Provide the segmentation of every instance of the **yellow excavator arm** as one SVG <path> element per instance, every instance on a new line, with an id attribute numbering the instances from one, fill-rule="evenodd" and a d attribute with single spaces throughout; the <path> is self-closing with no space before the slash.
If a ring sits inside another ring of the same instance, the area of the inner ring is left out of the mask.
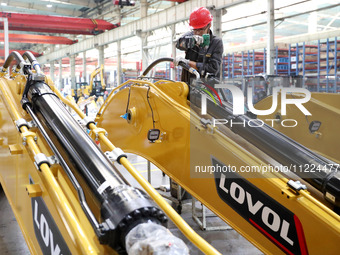
<path id="1" fill-rule="evenodd" d="M 201 109 L 202 91 L 208 90 L 209 85 L 204 87 L 191 86 L 190 103 L 188 99 L 189 88 L 184 82 L 160 81 L 154 83 L 141 79 L 128 81 L 111 93 L 97 115 L 96 122 L 107 130 L 116 130 L 107 137 L 126 151 L 142 156 L 153 163 L 187 191 L 225 221 L 257 247 L 266 254 L 337 254 L 339 250 L 340 233 L 339 200 L 339 162 L 326 159 L 266 125 L 259 127 L 258 121 L 244 115 L 234 115 L 230 112 L 231 106 L 226 102 L 222 102 L 221 106 L 212 100 L 208 100 L 208 112 L 202 116 Z M 326 147 L 320 144 L 325 141 L 319 141 L 319 151 L 335 160 L 340 160 L 328 151 L 320 151 Z M 327 133 L 324 138 L 331 136 L 339 151 L 339 135 Z M 333 95 L 340 102 L 340 95 Z M 243 123 L 248 123 L 248 127 L 243 127 Z M 215 125 L 218 119 L 221 125 Z M 232 120 L 235 126 L 230 126 Z M 323 125 L 333 125 L 329 122 Z"/>
<path id="2" fill-rule="evenodd" d="M 104 65 L 102 64 L 101 66 L 96 68 L 91 74 L 90 77 L 90 81 L 89 85 L 87 89 L 88 89 L 88 94 L 91 94 L 93 89 L 94 81 L 95 77 L 99 74 L 100 74 L 100 78 L 102 89 L 103 90 L 107 89 L 106 88 L 106 86 L 104 76 Z"/>

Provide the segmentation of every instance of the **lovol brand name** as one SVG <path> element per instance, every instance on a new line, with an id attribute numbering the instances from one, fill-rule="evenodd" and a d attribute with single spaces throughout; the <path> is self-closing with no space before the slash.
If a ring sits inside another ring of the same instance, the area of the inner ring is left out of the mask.
<path id="1" fill-rule="evenodd" d="M 287 236 L 289 231 L 290 225 L 286 220 L 282 219 L 279 214 L 269 207 L 264 205 L 262 201 L 257 201 L 253 198 L 252 194 L 248 192 L 236 182 L 233 182 L 230 184 L 229 191 L 226 187 L 226 179 L 224 174 L 222 173 L 219 186 L 221 190 L 222 190 L 227 194 L 229 194 L 231 198 L 239 204 L 244 206 L 251 214 L 255 216 L 255 215 L 259 214 L 263 224 L 264 224 L 270 229 L 275 232 L 280 233 L 280 237 L 284 240 L 291 245 L 295 243 Z"/>
<path id="2" fill-rule="evenodd" d="M 39 198 L 32 198 L 33 221 L 36 237 L 41 248 L 43 254 L 60 255 L 66 255 L 71 254 L 59 230 L 43 200 L 40 196 Z"/>
<path id="3" fill-rule="evenodd" d="M 283 251 L 288 254 L 308 254 L 302 227 L 298 217 L 285 207 L 269 196 L 264 192 L 235 172 L 229 172 L 223 173 L 219 172 L 215 172 L 215 180 L 216 188 L 220 198 L 242 217 Z M 225 165 L 213 157 L 212 158 L 212 165 L 222 167 Z"/>

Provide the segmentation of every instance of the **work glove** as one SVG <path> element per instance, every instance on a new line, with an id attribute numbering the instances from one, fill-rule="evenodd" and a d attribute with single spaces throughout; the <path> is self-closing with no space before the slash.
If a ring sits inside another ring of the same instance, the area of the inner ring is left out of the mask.
<path id="1" fill-rule="evenodd" d="M 189 65 L 189 61 L 191 61 L 182 57 L 175 57 L 177 58 L 173 60 L 175 61 L 173 61 L 175 66 L 178 66 L 180 62 L 185 63 L 183 64 Z"/>
<path id="2" fill-rule="evenodd" d="M 204 38 L 202 36 L 198 35 L 193 35 L 194 41 L 195 39 L 195 44 L 199 46 L 204 43 Z"/>
<path id="3" fill-rule="evenodd" d="M 186 35 L 185 35 L 179 39 L 178 39 L 176 47 L 179 49 L 183 51 L 188 51 L 186 50 L 191 49 L 196 45 L 196 41 L 192 34 L 188 34 Z"/>

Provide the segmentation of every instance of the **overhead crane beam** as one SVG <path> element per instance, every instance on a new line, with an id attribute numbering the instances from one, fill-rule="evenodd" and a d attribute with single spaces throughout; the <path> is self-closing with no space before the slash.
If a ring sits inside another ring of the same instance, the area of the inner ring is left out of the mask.
<path id="1" fill-rule="evenodd" d="M 136 31 L 148 32 L 187 20 L 192 10 L 198 6 L 202 6 L 202 0 L 191 0 L 175 6 L 171 7 L 138 20 L 128 23 L 121 27 L 81 41 L 76 44 L 71 45 L 45 55 L 39 58 L 40 64 L 46 63 L 51 60 L 55 60 L 85 51 L 89 50 L 101 45 L 105 45 L 132 37 L 136 35 Z M 245 2 L 249 2 L 251 0 L 208 0 L 209 6 L 214 5 L 216 9 L 221 9 L 240 4 Z"/>
<path id="2" fill-rule="evenodd" d="M 96 19 L 78 18 L 68 17 L 54 16 L 42 15 L 24 14 L 5 12 L 0 12 L 0 17 L 8 18 L 9 26 L 10 30 L 24 31 L 39 32 L 55 33 L 76 34 L 84 34 L 89 35 L 98 34 L 111 29 L 118 27 L 119 25 L 110 23 L 104 20 Z"/>
<path id="3" fill-rule="evenodd" d="M 10 34 L 9 37 L 9 42 L 25 43 L 44 44 L 61 44 L 70 45 L 74 43 L 78 42 L 78 40 L 72 40 L 65 37 L 53 36 L 40 35 L 26 34 Z M 0 32 L 0 40 L 4 40 L 4 34 Z"/>

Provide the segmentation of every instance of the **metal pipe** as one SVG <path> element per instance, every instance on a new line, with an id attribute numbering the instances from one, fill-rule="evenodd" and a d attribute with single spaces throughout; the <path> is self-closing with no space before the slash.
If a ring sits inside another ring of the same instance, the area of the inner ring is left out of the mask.
<path id="1" fill-rule="evenodd" d="M 30 62 L 32 66 L 36 71 L 38 75 L 41 75 L 42 74 L 40 65 L 33 54 L 29 51 L 27 51 L 23 54 L 23 58 L 26 60 L 27 58 Z"/>
<path id="2" fill-rule="evenodd" d="M 267 67 L 266 74 L 269 75 L 273 75 L 274 73 L 274 60 L 275 56 L 274 39 L 274 0 L 267 0 Z"/>
<path id="3" fill-rule="evenodd" d="M 25 60 L 23 58 L 18 52 L 14 51 L 10 53 L 3 66 L 3 71 L 7 70 L 7 69 L 10 65 L 13 60 L 15 59 L 17 62 L 21 67 L 25 64 L 26 64 Z"/>
<path id="4" fill-rule="evenodd" d="M 4 40 L 5 56 L 5 60 L 9 55 L 9 41 L 8 24 L 8 18 L 3 18 L 4 24 Z"/>

